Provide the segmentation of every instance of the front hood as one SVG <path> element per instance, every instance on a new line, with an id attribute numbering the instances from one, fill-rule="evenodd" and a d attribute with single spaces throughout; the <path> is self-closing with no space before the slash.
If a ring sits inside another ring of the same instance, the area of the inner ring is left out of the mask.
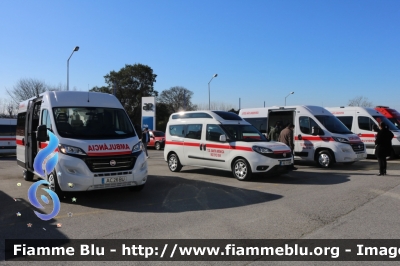
<path id="1" fill-rule="evenodd" d="M 348 139 L 349 143 L 358 143 L 362 142 L 360 138 L 360 137 L 355 134 L 348 134 L 344 135 L 338 134 L 332 134 L 332 137 L 344 138 Z"/>
<path id="2" fill-rule="evenodd" d="M 66 139 L 60 139 L 59 142 L 61 144 L 77 147 L 81 149 L 89 156 L 100 156 L 121 155 L 128 154 L 132 153 L 132 149 L 134 145 L 138 143 L 139 141 L 136 136 L 131 138 L 124 139 L 102 140 L 88 140 Z"/>

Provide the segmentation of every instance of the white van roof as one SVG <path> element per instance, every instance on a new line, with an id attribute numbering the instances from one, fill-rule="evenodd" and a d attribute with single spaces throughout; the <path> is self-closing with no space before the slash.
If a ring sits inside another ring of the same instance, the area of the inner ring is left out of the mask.
<path id="1" fill-rule="evenodd" d="M 373 108 L 364 107 L 350 106 L 342 107 L 344 106 L 340 107 L 326 107 L 326 109 L 332 113 L 332 114 L 337 115 L 353 113 L 354 115 L 357 111 L 357 113 L 362 113 L 366 114 L 367 113 L 371 115 L 372 116 L 384 116 L 383 114 Z"/>
<path id="2" fill-rule="evenodd" d="M 299 105 L 295 106 L 277 106 L 258 108 L 251 108 L 241 109 L 239 115 L 244 118 L 249 117 L 267 117 L 268 115 L 268 110 L 274 109 L 272 110 L 274 110 L 278 109 L 283 111 L 286 110 L 294 110 L 292 109 L 307 111 L 313 114 L 314 115 L 331 115 L 331 113 L 327 111 L 324 107 L 319 106 L 307 105 Z"/>
<path id="3" fill-rule="evenodd" d="M 191 111 L 179 112 L 171 114 L 170 119 L 169 117 L 169 122 L 177 121 L 178 122 L 192 122 L 190 121 L 197 122 L 204 121 L 204 119 L 211 119 L 216 120 L 223 124 L 239 124 L 237 123 L 251 125 L 249 123 L 236 114 L 232 112 L 222 111 L 211 111 L 205 110 L 203 111 Z"/>
<path id="4" fill-rule="evenodd" d="M 110 94 L 106 93 L 93 92 L 75 91 L 48 91 L 41 94 L 44 102 L 48 101 L 48 104 L 52 107 L 77 107 L 81 106 L 86 107 L 99 107 L 99 106 L 107 108 L 123 108 L 121 104 L 116 97 Z M 28 102 L 36 98 L 36 96 L 20 103 L 18 112 L 24 112 L 27 110 Z"/>

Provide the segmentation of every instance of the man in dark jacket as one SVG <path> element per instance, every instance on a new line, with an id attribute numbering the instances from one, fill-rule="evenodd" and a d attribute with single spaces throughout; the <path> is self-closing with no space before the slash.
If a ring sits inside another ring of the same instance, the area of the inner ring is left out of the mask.
<path id="1" fill-rule="evenodd" d="M 148 131 L 148 127 L 146 127 L 143 132 L 142 135 L 142 141 L 146 155 L 147 159 L 148 157 L 147 145 L 150 140 L 150 136 Z"/>
<path id="2" fill-rule="evenodd" d="M 377 134 L 375 142 L 376 147 L 375 148 L 375 154 L 377 157 L 379 165 L 379 172 L 378 176 L 386 175 L 386 171 L 387 165 L 386 157 L 389 156 L 392 150 L 392 141 L 394 134 L 388 129 L 387 125 L 383 122 L 382 121 L 379 125 L 380 129 Z"/>
<path id="3" fill-rule="evenodd" d="M 291 122 L 286 128 L 282 130 L 279 136 L 278 141 L 283 143 L 290 147 L 292 155 L 293 157 L 294 149 L 294 132 L 293 134 L 294 128 L 294 126 Z M 292 163 L 291 168 L 293 170 L 297 170 L 297 169 Z"/>

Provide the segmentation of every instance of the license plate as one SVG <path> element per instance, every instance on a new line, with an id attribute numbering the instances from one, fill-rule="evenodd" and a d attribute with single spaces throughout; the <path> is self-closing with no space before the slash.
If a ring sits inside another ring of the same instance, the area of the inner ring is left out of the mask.
<path id="1" fill-rule="evenodd" d="M 126 177 L 126 176 L 122 177 L 116 177 L 102 178 L 102 184 L 112 183 L 116 183 L 125 182 L 127 178 Z"/>
<path id="2" fill-rule="evenodd" d="M 284 161 L 280 161 L 280 165 L 282 166 L 287 165 L 291 165 L 291 160 L 286 160 Z"/>
<path id="3" fill-rule="evenodd" d="M 364 154 L 357 154 L 357 158 L 360 159 L 364 158 Z"/>

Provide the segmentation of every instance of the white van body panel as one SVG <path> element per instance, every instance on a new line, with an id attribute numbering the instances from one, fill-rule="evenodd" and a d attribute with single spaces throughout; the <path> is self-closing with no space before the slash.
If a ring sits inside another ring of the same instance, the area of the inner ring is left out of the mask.
<path id="1" fill-rule="evenodd" d="M 53 91 L 41 94 L 40 117 L 39 125 L 42 125 L 43 119 L 42 115 L 45 109 L 50 113 L 49 118 L 51 120 L 52 132 L 59 139 L 58 158 L 58 162 L 55 168 L 57 175 L 59 185 L 62 191 L 81 191 L 119 187 L 137 186 L 145 184 L 148 175 L 147 162 L 144 153 L 140 150 L 134 154 L 131 152 L 134 146 L 141 143 L 136 133 L 131 137 L 114 139 L 110 138 L 101 139 L 77 138 L 62 136 L 58 130 L 56 118 L 53 112 L 54 108 L 111 108 L 117 110 L 122 110 L 126 114 L 117 98 L 112 95 L 103 93 L 68 91 L 57 92 Z M 19 142 L 17 150 L 17 161 L 19 166 L 26 170 L 25 141 L 23 136 L 17 134 L 17 142 Z M 81 156 L 66 154 L 60 151 L 60 145 L 64 145 L 79 148 L 86 154 Z M 28 112 L 29 102 L 37 98 L 33 98 L 19 104 L 19 115 Z M 45 142 L 38 142 L 38 151 L 46 147 L 49 141 Z M 81 116 L 81 127 L 86 127 L 88 122 Z M 73 125 L 74 115 L 69 115 L 68 123 Z M 36 175 L 44 179 L 48 178 L 31 170 Z M 117 182 L 107 183 L 112 179 Z M 133 126 L 128 117 L 130 125 Z M 115 180 L 124 180 L 119 182 Z M 103 121 L 107 121 L 105 117 Z M 72 182 L 73 186 L 69 186 Z"/>
<path id="2" fill-rule="evenodd" d="M 396 155 L 400 155 L 400 130 L 382 114 L 378 111 L 373 108 L 355 107 L 328 107 L 327 110 L 340 119 L 345 119 L 351 118 L 351 124 L 345 125 L 351 127 L 351 131 L 358 135 L 361 139 L 366 145 L 368 155 L 375 155 L 375 144 L 376 132 L 372 130 L 371 125 L 379 126 L 378 120 L 383 120 L 387 124 L 394 135 L 392 142 L 393 149 Z M 369 121 L 370 124 L 367 129 L 365 122 Z"/>
<path id="3" fill-rule="evenodd" d="M 316 116 L 330 117 L 334 116 L 323 107 L 317 106 L 286 106 L 282 107 L 274 106 L 273 107 L 257 108 L 241 109 L 239 115 L 244 119 L 250 122 L 256 118 L 258 119 L 258 125 L 262 125 L 261 130 L 268 132 L 270 128 L 274 126 L 276 121 L 280 121 L 284 126 L 289 123 L 293 123 L 295 126 L 294 131 L 295 157 L 297 159 L 311 160 L 312 161 L 317 160 L 318 153 L 323 150 L 329 150 L 333 153 L 335 162 L 350 163 L 366 158 L 367 154 L 364 145 L 356 134 L 349 134 L 333 133 L 326 128 Z M 312 135 L 311 132 L 303 132 L 302 125 L 303 118 L 312 120 L 312 123 L 319 127 L 323 131 L 323 135 Z M 340 139 L 345 139 L 347 142 L 339 142 Z M 279 115 L 280 113 L 285 115 Z"/>
<path id="4" fill-rule="evenodd" d="M 17 120 L 15 119 L 4 118 L 0 118 L 0 154 L 15 154 L 16 152 L 16 130 L 13 128 L 17 125 Z"/>
<path id="5" fill-rule="evenodd" d="M 175 113 L 171 115 L 165 132 L 166 140 L 164 151 L 164 158 L 167 162 L 169 154 L 174 153 L 178 155 L 180 162 L 183 166 L 196 166 L 231 171 L 234 160 L 240 157 L 245 159 L 249 164 L 253 173 L 265 173 L 278 168 L 284 164 L 280 163 L 285 161 L 284 165 L 291 165 L 294 161 L 289 147 L 283 143 L 263 141 L 258 142 L 232 141 L 221 142 L 217 139 L 211 140 L 207 138 L 207 126 L 218 125 L 216 126 L 243 125 L 252 125 L 244 120 L 225 120 L 212 111 L 193 111 L 191 112 Z M 201 135 L 189 137 L 190 132 L 182 132 L 186 136 L 174 136 L 171 132 L 177 126 L 193 126 L 196 125 L 201 125 Z M 194 113 L 204 113 L 210 115 L 210 118 L 180 118 L 174 119 L 173 116 Z M 258 146 L 267 148 L 273 151 L 272 158 L 263 155 L 254 151 L 252 146 Z M 264 165 L 266 170 L 259 167 Z"/>

